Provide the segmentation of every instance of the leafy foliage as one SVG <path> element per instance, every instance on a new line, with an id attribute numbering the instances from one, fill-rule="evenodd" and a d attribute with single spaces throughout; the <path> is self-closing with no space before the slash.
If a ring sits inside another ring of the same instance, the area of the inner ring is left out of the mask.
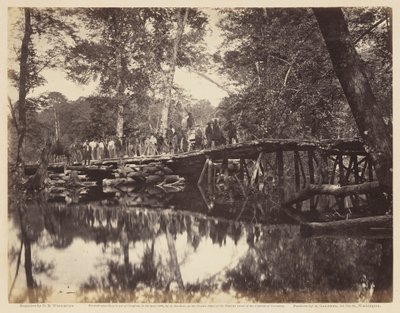
<path id="1" fill-rule="evenodd" d="M 225 38 L 221 48 L 223 52 L 221 58 L 215 58 L 220 64 L 220 72 L 228 77 L 233 83 L 236 89 L 236 93 L 227 98 L 220 106 L 220 112 L 234 119 L 250 135 L 256 137 L 302 137 L 324 138 L 345 137 L 358 134 L 339 83 L 334 74 L 327 51 L 312 12 L 308 9 L 247 8 L 249 9 L 222 10 L 223 18 L 219 24 Z M 391 87 L 390 83 L 391 61 L 387 43 L 390 31 L 379 29 L 385 36 L 378 35 L 362 39 L 363 47 L 360 51 L 362 57 L 366 60 L 365 65 L 382 91 L 380 98 L 390 107 Z M 349 25 L 357 35 L 383 16 L 388 16 L 386 10 L 379 8 L 369 8 L 357 10 L 349 10 Z M 385 64 L 384 70 L 376 64 L 378 59 Z M 387 114 L 391 116 L 389 108 Z"/>

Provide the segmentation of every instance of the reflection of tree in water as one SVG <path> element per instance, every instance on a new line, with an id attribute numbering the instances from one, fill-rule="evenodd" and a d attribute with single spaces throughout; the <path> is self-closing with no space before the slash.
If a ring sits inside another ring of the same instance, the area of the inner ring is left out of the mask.
<path id="1" fill-rule="evenodd" d="M 140 285 L 152 286 L 157 287 L 162 283 L 158 281 L 157 270 L 158 267 L 154 259 L 154 241 L 153 239 L 151 246 L 146 246 L 142 259 L 142 262 L 138 265 L 133 265 L 129 262 L 129 258 L 125 257 L 124 265 L 114 261 L 107 261 L 107 274 L 99 279 L 94 276 L 90 276 L 88 280 L 81 285 L 81 292 L 83 296 L 83 300 L 92 300 L 92 296 L 88 298 L 86 294 L 93 291 L 96 294 L 95 299 L 96 302 L 116 302 L 133 301 L 135 296 L 131 291 L 136 289 Z"/>
<path id="2" fill-rule="evenodd" d="M 391 246 L 384 248 L 381 243 L 359 239 L 331 238 L 300 238 L 296 226 L 280 225 L 260 226 L 257 214 L 251 212 L 249 220 L 254 222 L 244 224 L 238 220 L 179 210 L 132 205 L 130 197 L 125 195 L 124 204 L 117 198 L 110 198 L 88 203 L 73 203 L 47 202 L 45 197 L 34 199 L 27 202 L 29 208 L 20 219 L 28 239 L 22 242 L 25 249 L 27 284 L 32 293 L 24 295 L 32 301 L 41 301 L 51 291 L 39 286 L 34 277 L 42 272 L 51 277 L 55 264 L 46 264 L 38 260 L 32 261 L 30 246 L 32 242 L 49 247 L 64 249 L 76 238 L 103 243 L 105 247 L 119 245 L 121 249 L 114 249 L 123 255 L 124 263 L 106 260 L 107 274 L 99 278 L 93 275 L 81 286 L 81 297 L 90 301 L 154 301 L 158 302 L 197 301 L 202 297 L 218 290 L 223 275 L 223 290 L 232 289 L 247 297 L 260 301 L 276 302 L 295 301 L 357 301 L 357 284 L 365 274 L 369 283 L 374 281 L 376 288 L 374 295 L 375 301 L 387 301 L 391 298 L 390 283 L 391 271 L 381 264 L 390 264 Z M 214 245 L 224 246 L 229 237 L 236 245 L 243 236 L 250 250 L 234 269 L 225 269 L 217 276 L 198 282 L 183 285 L 179 268 L 187 259 L 186 255 L 179 263 L 176 254 L 175 243 L 179 235 L 186 235 L 188 243 L 195 253 L 203 239 L 209 238 Z M 170 260 L 165 264 L 155 258 L 155 238 L 166 236 L 169 254 L 165 257 Z M 129 246 L 139 241 L 144 242 L 146 246 L 140 264 L 133 264 L 129 257 Z M 12 253 L 14 262 L 17 262 L 20 250 L 16 247 Z M 261 212 L 263 208 L 255 205 L 248 207 Z M 379 279 L 380 272 L 385 273 L 386 279 Z M 235 211 L 234 217 L 240 215 Z"/>
<path id="3" fill-rule="evenodd" d="M 289 302 L 293 301 L 302 302 L 353 302 L 359 300 L 360 279 L 365 275 L 370 283 L 377 282 L 380 273 L 379 268 L 382 261 L 382 245 L 361 239 L 341 238 L 303 238 L 294 235 L 292 229 L 280 227 L 268 230 L 254 246 L 236 268 L 227 272 L 227 279 L 223 286 L 224 291 L 232 288 L 238 291 L 243 295 L 254 298 L 258 301 L 275 302 Z M 380 297 L 381 301 L 390 301 L 391 297 Z"/>
<path id="4" fill-rule="evenodd" d="M 177 291 L 186 301 L 191 292 L 202 292 L 212 287 L 212 283 L 207 281 L 203 283 L 183 285 L 175 248 L 175 242 L 177 235 L 186 233 L 188 242 L 195 252 L 203 237 L 210 237 L 213 243 L 221 245 L 225 242 L 228 235 L 237 243 L 242 233 L 239 222 L 233 222 L 219 221 L 215 219 L 207 219 L 191 215 L 172 212 L 138 209 L 134 210 L 120 209 L 115 212 L 110 208 L 104 212 L 97 214 L 100 219 L 105 218 L 106 222 L 89 223 L 88 227 L 98 227 L 104 230 L 106 241 L 119 241 L 124 258 L 124 265 L 114 261 L 107 262 L 107 275 L 100 278 L 92 276 L 81 287 L 81 292 L 84 300 L 92 299 L 94 293 L 96 301 L 138 301 L 136 293 L 143 294 L 144 290 L 148 293 L 148 298 L 141 299 L 141 301 L 180 301 L 176 298 L 173 298 Z M 154 239 L 160 236 L 166 236 L 169 254 L 169 261 L 166 267 L 154 259 Z M 129 243 L 134 243 L 139 240 L 146 241 L 150 240 L 152 244 L 147 246 L 140 265 L 131 264 L 129 258 Z M 95 210 L 100 208 L 92 204 L 91 207 Z M 87 222 L 84 216 L 80 221 Z M 104 227 L 108 224 L 117 226 Z"/>
<path id="5" fill-rule="evenodd" d="M 50 277 L 54 269 L 54 264 L 45 262 L 41 260 L 32 260 L 32 252 L 31 247 L 33 242 L 37 240 L 42 230 L 43 223 L 41 221 L 40 206 L 38 211 L 29 211 L 27 204 L 26 193 L 17 191 L 12 198 L 13 202 L 10 206 L 10 210 L 16 210 L 18 218 L 17 223 L 19 223 L 20 228 L 21 246 L 17 260 L 15 275 L 9 291 L 9 302 L 23 302 L 27 300 L 30 302 L 45 302 L 52 289 L 41 285 L 41 283 L 36 280 L 33 274 L 41 274 L 43 273 Z M 22 250 L 24 250 L 24 265 L 26 281 L 26 289 L 21 293 L 16 296 L 13 296 L 14 288 L 21 264 L 22 258 Z M 39 200 L 36 198 L 38 202 L 42 201 L 43 194 L 38 194 Z"/>

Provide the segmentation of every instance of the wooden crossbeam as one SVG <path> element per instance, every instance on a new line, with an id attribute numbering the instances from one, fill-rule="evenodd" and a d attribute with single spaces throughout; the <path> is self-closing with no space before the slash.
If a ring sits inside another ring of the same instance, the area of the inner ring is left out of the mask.
<path id="1" fill-rule="evenodd" d="M 260 162 L 264 154 L 264 152 L 260 152 L 258 156 L 257 160 L 255 164 L 251 179 L 250 184 L 252 186 L 254 185 L 259 175 L 258 173 L 261 172 Z"/>
<path id="2" fill-rule="evenodd" d="M 204 178 L 208 165 L 209 157 L 207 157 L 204 163 L 203 168 L 198 181 L 197 183 L 199 186 L 203 182 Z"/>

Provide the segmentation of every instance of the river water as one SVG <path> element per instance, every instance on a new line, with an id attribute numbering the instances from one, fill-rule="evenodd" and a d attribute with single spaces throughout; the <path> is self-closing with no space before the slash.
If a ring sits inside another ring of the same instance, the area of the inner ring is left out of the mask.
<path id="1" fill-rule="evenodd" d="M 270 303 L 285 302 L 388 302 L 392 300 L 392 239 L 336 235 L 305 238 L 300 232 L 300 228 L 284 215 L 272 198 L 247 201 L 226 194 L 221 198 L 214 198 L 209 201 L 207 196 L 195 187 L 187 187 L 182 191 L 157 188 L 119 190 L 96 188 L 84 189 L 74 192 L 47 192 L 28 197 L 24 203 L 16 205 L 11 201 L 8 218 L 9 236 L 8 254 L 9 266 L 9 302 L 27 302 L 263 302 Z"/>

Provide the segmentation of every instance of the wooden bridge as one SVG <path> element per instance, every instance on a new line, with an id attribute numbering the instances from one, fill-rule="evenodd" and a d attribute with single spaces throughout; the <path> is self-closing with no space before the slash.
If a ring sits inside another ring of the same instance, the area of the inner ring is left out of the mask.
<path id="1" fill-rule="evenodd" d="M 205 184 L 212 185 L 223 176 L 232 176 L 243 185 L 255 187 L 261 190 L 268 182 L 273 181 L 278 186 L 280 199 L 284 199 L 284 190 L 288 188 L 292 192 L 296 192 L 310 184 L 319 183 L 344 185 L 361 183 L 374 180 L 374 173 L 371 160 L 360 140 L 354 139 L 320 140 L 263 139 L 205 149 L 170 155 L 162 155 L 131 157 L 127 157 L 115 159 L 93 160 L 89 166 L 76 165 L 68 166 L 64 164 L 51 164 L 48 169 L 53 171 L 76 170 L 86 175 L 92 180 L 100 181 L 105 178 L 111 178 L 117 168 L 133 165 L 154 164 L 162 164 L 170 168 L 174 173 L 200 185 Z M 33 171 L 32 167 L 26 169 Z"/>

